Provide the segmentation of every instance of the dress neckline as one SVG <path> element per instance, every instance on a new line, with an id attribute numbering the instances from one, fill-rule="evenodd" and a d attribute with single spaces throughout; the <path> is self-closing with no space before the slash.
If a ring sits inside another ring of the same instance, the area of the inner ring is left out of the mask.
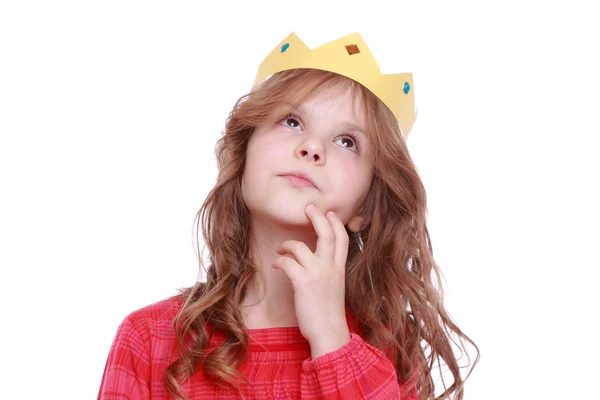
<path id="1" fill-rule="evenodd" d="M 288 326 L 284 327 L 256 328 L 245 329 L 248 339 L 248 347 L 251 352 L 299 351 L 310 352 L 310 344 L 303 336 L 300 330 L 299 326 Z M 352 312 L 346 304 L 346 318 L 350 332 L 361 335 L 360 327 L 355 321 Z M 209 341 L 208 347 L 212 347 L 223 342 L 225 336 L 220 332 L 215 332 Z M 209 333 L 212 328 L 210 322 L 206 322 Z M 183 303 L 179 297 L 178 307 L 181 307 Z"/>
<path id="2" fill-rule="evenodd" d="M 292 326 L 288 327 L 280 327 L 264 328 L 246 329 L 248 340 L 249 350 L 253 352 L 278 351 L 310 351 L 310 346 L 308 342 L 303 336 L 298 326 Z"/>

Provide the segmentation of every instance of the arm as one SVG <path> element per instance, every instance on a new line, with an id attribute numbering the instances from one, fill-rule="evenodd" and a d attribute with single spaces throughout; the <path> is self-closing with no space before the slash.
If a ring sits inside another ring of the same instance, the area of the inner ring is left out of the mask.
<path id="1" fill-rule="evenodd" d="M 144 341 L 129 319 L 126 318 L 119 327 L 108 357 L 98 395 L 98 400 L 137 400 L 150 399 L 149 383 L 150 379 L 150 362 L 148 342 Z"/>
<path id="2" fill-rule="evenodd" d="M 350 342 L 335 350 L 311 360 L 305 360 L 302 366 L 303 372 L 301 378 L 301 398 L 318 400 L 341 399 L 355 400 L 362 399 L 385 400 L 390 399 L 419 400 L 414 390 L 408 394 L 398 382 L 395 367 L 383 352 L 365 342 L 356 333 L 352 333 Z"/>

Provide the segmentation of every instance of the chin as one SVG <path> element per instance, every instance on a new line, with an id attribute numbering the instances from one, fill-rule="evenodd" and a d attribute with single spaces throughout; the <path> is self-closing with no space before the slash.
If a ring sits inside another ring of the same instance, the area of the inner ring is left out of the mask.
<path id="1" fill-rule="evenodd" d="M 268 220 L 278 225 L 289 227 L 297 227 L 310 226 L 311 223 L 304 210 L 307 203 L 296 201 L 295 202 L 281 203 L 276 204 L 268 203 L 250 210 L 251 214 L 260 215 L 262 220 Z"/>
<path id="2" fill-rule="evenodd" d="M 270 220 L 275 223 L 285 226 L 295 226 L 299 227 L 308 225 L 312 225 L 305 213 L 306 206 L 310 203 L 319 204 L 318 198 L 313 194 L 277 188 L 276 190 L 268 190 L 262 193 L 251 193 L 258 195 L 245 198 L 246 204 L 250 212 L 261 219 Z"/>
<path id="3" fill-rule="evenodd" d="M 294 207 L 291 205 L 286 206 L 278 208 L 277 209 L 273 208 L 267 211 L 268 215 L 275 221 L 283 225 L 294 226 L 304 226 L 312 224 L 309 219 L 306 215 L 304 209 L 306 205 L 299 205 L 298 207 Z"/>

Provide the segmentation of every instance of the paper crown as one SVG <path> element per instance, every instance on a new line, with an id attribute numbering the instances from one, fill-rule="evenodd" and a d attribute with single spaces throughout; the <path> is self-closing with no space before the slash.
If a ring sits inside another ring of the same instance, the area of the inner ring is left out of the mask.
<path id="1" fill-rule="evenodd" d="M 354 80 L 368 89 L 374 94 L 392 111 L 399 123 L 404 138 L 407 138 L 416 119 L 414 100 L 413 78 L 412 73 L 386 74 L 382 75 L 379 67 L 371 52 L 362 38 L 357 32 L 325 44 L 315 49 L 311 50 L 301 41 L 295 33 L 291 33 L 272 51 L 260 65 L 254 83 L 255 84 L 278 72 L 292 69 L 305 68 L 323 70 L 339 74 Z"/>

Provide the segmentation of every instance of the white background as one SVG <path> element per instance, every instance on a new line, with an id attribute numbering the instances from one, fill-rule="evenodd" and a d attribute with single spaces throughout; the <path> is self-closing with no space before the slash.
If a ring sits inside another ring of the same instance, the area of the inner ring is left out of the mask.
<path id="1" fill-rule="evenodd" d="M 249 90 L 259 62 L 293 30 L 312 48 L 358 30 L 374 52 L 384 73 L 412 71 L 419 118 L 407 142 L 428 192 L 429 225 L 435 256 L 446 277 L 446 304 L 457 324 L 479 345 L 483 358 L 467 382 L 465 399 L 597 399 L 598 326 L 599 158 L 599 108 L 598 15 L 592 7 L 574 1 L 430 2 L 283 2 L 117 1 L 5 1 L 0 6 L 0 292 L 1 299 L 0 382 L 1 398 L 95 398 L 117 324 L 131 311 L 169 296 L 196 279 L 198 269 L 191 242 L 192 220 L 216 177 L 213 149 L 235 100 Z"/>

